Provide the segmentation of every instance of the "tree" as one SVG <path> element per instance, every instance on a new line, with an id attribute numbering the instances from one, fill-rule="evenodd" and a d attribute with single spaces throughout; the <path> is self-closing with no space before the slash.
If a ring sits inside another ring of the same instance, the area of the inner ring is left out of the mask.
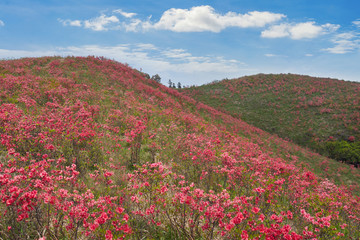
<path id="1" fill-rule="evenodd" d="M 177 88 L 181 89 L 182 87 L 180 82 L 178 82 Z"/>
<path id="2" fill-rule="evenodd" d="M 143 73 L 145 78 L 150 79 L 150 75 L 147 73 Z"/>
<path id="3" fill-rule="evenodd" d="M 176 88 L 176 87 L 175 83 L 172 83 L 172 88 Z"/>
<path id="4" fill-rule="evenodd" d="M 161 82 L 161 77 L 157 74 L 156 74 L 152 76 L 151 79 L 159 83 Z"/>
<path id="5" fill-rule="evenodd" d="M 169 79 L 168 84 L 169 84 L 169 88 L 171 88 L 173 83 L 172 83 L 171 79 Z"/>

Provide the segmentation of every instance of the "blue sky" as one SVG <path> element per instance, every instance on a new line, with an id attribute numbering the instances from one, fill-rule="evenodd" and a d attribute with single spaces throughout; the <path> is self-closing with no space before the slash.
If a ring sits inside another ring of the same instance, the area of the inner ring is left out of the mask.
<path id="1" fill-rule="evenodd" d="M 0 59 L 7 59 L 34 56 L 85 56 L 89 55 L 102 56 L 116 60 L 153 75 L 158 73 L 165 85 L 170 78 L 173 82 L 180 82 L 184 85 L 199 85 L 216 80 L 260 73 L 295 73 L 314 76 L 331 77 L 360 82 L 360 0 L 249 0 L 237 1 L 231 0 L 213 1 L 187 0 L 175 1 L 163 0 L 158 1 L 138 0 L 129 1 L 117 0 L 0 0 Z"/>

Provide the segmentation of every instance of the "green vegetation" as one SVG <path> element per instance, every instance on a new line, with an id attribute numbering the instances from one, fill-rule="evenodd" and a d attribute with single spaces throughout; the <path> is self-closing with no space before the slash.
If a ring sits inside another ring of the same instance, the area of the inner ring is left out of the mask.
<path id="1" fill-rule="evenodd" d="M 143 73 L 111 60 L 92 57 L 47 57 L 0 61 L 0 201 L 0 239 L 37 239 L 41 240 L 78 239 L 299 239 L 346 239 L 360 237 L 360 200 L 359 196 L 360 169 L 327 158 L 263 131 L 239 119 L 217 110 L 163 85 Z M 333 144 L 327 147 L 336 153 L 346 148 L 357 154 L 356 135 L 349 137 L 350 145 L 331 139 Z"/>
<path id="2" fill-rule="evenodd" d="M 330 157 L 339 161 L 346 162 L 354 165 L 359 168 L 360 164 L 360 142 L 337 141 L 336 141 L 330 141 L 326 143 L 326 151 L 329 153 Z"/>
<path id="3" fill-rule="evenodd" d="M 249 76 L 236 79 L 219 81 L 198 87 L 187 88 L 183 90 L 188 95 L 219 110 L 241 119 L 272 134 L 276 134 L 282 138 L 287 139 L 302 146 L 307 147 L 323 155 L 342 161 L 357 165 L 359 161 L 354 149 L 359 145 L 360 135 L 360 83 L 341 81 L 333 79 L 287 74 L 273 75 L 274 74 L 261 74 L 253 76 Z M 349 146 L 345 152 L 344 142 L 341 147 L 334 147 L 333 141 L 347 141 Z"/>

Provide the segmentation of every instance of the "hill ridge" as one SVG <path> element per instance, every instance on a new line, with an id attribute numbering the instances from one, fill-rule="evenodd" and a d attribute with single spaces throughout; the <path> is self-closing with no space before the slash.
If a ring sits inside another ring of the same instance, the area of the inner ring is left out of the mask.
<path id="1" fill-rule="evenodd" d="M 356 190 L 356 181 L 333 184 L 336 178 L 329 170 L 323 178 L 310 171 L 312 158 L 324 161 L 319 170 L 333 164 L 338 167 L 338 174 L 351 173 L 352 177 L 359 177 L 357 169 L 326 159 L 262 131 L 248 124 L 145 77 L 142 73 L 122 64 L 104 58 L 88 57 L 45 57 L 0 61 L 0 131 L 1 135 L 0 148 L 0 208 L 4 214 L 0 220 L 0 237 L 8 239 L 28 238 L 65 239 L 139 239 L 219 239 L 258 237 L 296 239 L 315 237 L 322 239 L 341 237 L 358 236 L 360 215 L 359 198 L 351 192 Z M 310 162 L 301 164 L 306 158 Z"/>
<path id="2" fill-rule="evenodd" d="M 348 162 L 355 165 L 360 164 L 359 145 L 360 133 L 359 129 L 360 115 L 360 84 L 356 82 L 349 82 L 326 78 L 320 78 L 291 74 L 260 74 L 252 76 L 248 76 L 237 79 L 218 81 L 195 88 L 183 89 L 187 94 L 231 115 L 238 117 L 268 132 L 277 134 L 281 137 L 289 139 L 300 145 L 308 147 L 320 153 L 338 160 Z M 346 148 L 350 154 L 340 153 L 341 148 Z"/>

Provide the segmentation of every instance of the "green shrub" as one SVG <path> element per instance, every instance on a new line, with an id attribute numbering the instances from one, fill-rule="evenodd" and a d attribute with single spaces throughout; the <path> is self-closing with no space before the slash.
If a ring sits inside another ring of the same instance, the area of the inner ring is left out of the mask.
<path id="1" fill-rule="evenodd" d="M 360 165 L 360 142 L 350 142 L 342 140 L 343 141 L 330 141 L 326 143 L 326 149 L 330 157 L 337 160 L 358 166 Z"/>

